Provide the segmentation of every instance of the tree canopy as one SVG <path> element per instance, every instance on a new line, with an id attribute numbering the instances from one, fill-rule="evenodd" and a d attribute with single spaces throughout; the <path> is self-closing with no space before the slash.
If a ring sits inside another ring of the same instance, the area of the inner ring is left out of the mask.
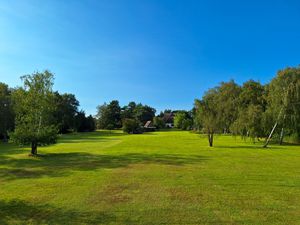
<path id="1" fill-rule="evenodd" d="M 54 78 L 53 74 L 46 70 L 41 73 L 37 72 L 31 75 L 22 76 L 23 86 L 14 92 L 13 97 L 16 116 L 15 125 L 15 129 L 12 137 L 15 142 L 24 145 L 31 144 L 31 154 L 36 155 L 38 145 L 44 145 L 54 143 L 57 137 L 57 126 L 52 124 L 54 112 L 55 112 L 54 95 L 52 90 Z"/>

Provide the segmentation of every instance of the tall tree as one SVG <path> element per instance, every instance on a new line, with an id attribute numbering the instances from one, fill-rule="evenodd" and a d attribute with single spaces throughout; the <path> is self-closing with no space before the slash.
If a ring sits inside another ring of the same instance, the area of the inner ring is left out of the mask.
<path id="1" fill-rule="evenodd" d="M 4 84 L 5 83 L 0 83 L 0 138 L 1 136 L 6 143 L 8 136 L 8 132 L 13 130 L 14 128 L 14 113 L 12 108 L 11 93 L 11 89 L 9 89 L 8 85 Z"/>
<path id="2" fill-rule="evenodd" d="M 153 121 L 153 119 L 155 116 L 156 110 L 153 108 L 147 105 L 143 105 L 140 103 L 141 104 L 137 104 L 134 110 L 134 115 L 136 119 L 140 122 L 140 124 L 144 125 L 147 121 Z"/>
<path id="3" fill-rule="evenodd" d="M 257 138 L 261 137 L 265 135 L 264 131 L 265 121 L 266 97 L 265 93 L 266 91 L 265 87 L 258 82 L 250 80 L 243 84 L 238 100 L 238 104 L 235 110 L 238 114 L 238 116 L 234 122 L 231 126 L 231 131 L 232 129 L 233 134 L 239 134 L 243 137 L 249 137 L 253 139 L 254 142 L 256 137 Z"/>
<path id="4" fill-rule="evenodd" d="M 13 95 L 14 105 L 16 115 L 15 124 L 15 130 L 12 136 L 14 142 L 24 145 L 31 144 L 31 155 L 37 155 L 37 147 L 40 145 L 46 145 L 55 142 L 57 137 L 57 127 L 52 124 L 55 109 L 54 96 L 52 91 L 54 76 L 47 70 L 41 73 L 37 72 L 30 75 L 21 76 L 23 83 L 23 87 L 15 91 Z"/>
<path id="5" fill-rule="evenodd" d="M 278 124 L 282 131 L 284 129 L 286 130 L 286 134 L 295 136 L 296 140 L 300 141 L 300 66 L 292 68 L 287 68 L 278 72 L 277 76 L 270 82 L 268 93 L 268 108 L 267 110 L 272 119 L 273 124 Z"/>
<path id="6" fill-rule="evenodd" d="M 96 117 L 97 117 L 98 125 L 98 127 L 102 129 L 107 129 L 111 127 L 116 128 L 121 128 L 122 125 L 121 120 L 121 108 L 118 101 L 117 100 L 113 100 L 108 104 L 104 103 L 104 104 L 97 107 L 97 111 L 98 110 Z"/>
<path id="7" fill-rule="evenodd" d="M 213 146 L 214 134 L 222 129 L 222 114 L 218 108 L 219 103 L 218 98 L 218 88 L 212 88 L 214 89 L 209 89 L 202 98 L 202 100 L 196 100 L 195 103 L 195 107 L 197 116 L 196 118 L 200 120 L 199 123 L 202 124 L 205 134 L 206 132 L 208 136 L 209 146 L 211 147 Z"/>
<path id="8" fill-rule="evenodd" d="M 55 101 L 57 105 L 55 114 L 56 122 L 59 126 L 59 131 L 62 133 L 66 133 L 72 129 L 75 129 L 75 117 L 78 111 L 79 102 L 76 98 L 74 94 L 66 94 L 68 93 L 62 94 L 62 95 L 57 92 L 55 92 L 55 96 L 56 100 Z"/>
<path id="9" fill-rule="evenodd" d="M 218 88 L 217 86 L 217 92 L 218 92 L 216 101 L 220 102 L 217 106 L 219 111 L 222 115 L 222 128 L 224 133 L 226 133 L 230 132 L 230 127 L 238 117 L 238 112 L 236 109 L 238 108 L 239 100 L 239 95 L 241 90 L 240 86 L 236 84 L 232 79 L 231 81 L 227 82 L 222 82 Z"/>
<path id="10" fill-rule="evenodd" d="M 166 126 L 164 121 L 163 118 L 162 118 L 158 116 L 157 116 L 153 118 L 153 122 L 154 126 L 158 129 L 162 129 L 166 127 L 164 126 Z"/>
<path id="11" fill-rule="evenodd" d="M 121 116 L 122 120 L 127 119 L 131 119 L 135 118 L 135 109 L 137 104 L 134 102 L 130 102 L 128 105 L 123 107 L 121 112 Z"/>
<path id="12" fill-rule="evenodd" d="M 191 113 L 183 110 L 181 111 L 177 111 L 174 118 L 174 126 L 177 128 L 184 130 L 188 130 L 192 128 L 193 122 L 191 115 Z"/>

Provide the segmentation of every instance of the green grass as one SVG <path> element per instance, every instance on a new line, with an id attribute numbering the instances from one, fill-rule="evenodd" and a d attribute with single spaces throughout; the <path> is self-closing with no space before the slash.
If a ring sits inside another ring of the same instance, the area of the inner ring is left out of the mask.
<path id="1" fill-rule="evenodd" d="M 38 149 L 43 156 L 38 158 L 28 157 L 29 149 L 21 149 L 11 144 L 0 144 L 0 224 L 115 224 L 142 225 L 179 224 L 185 225 L 192 224 L 260 224 L 267 225 L 300 224 L 300 146 L 273 146 L 264 150 L 259 143 L 255 145 L 229 136 L 215 137 L 215 147 L 209 149 L 206 138 L 193 133 L 178 131 L 149 133 L 141 135 L 124 135 L 118 131 L 112 132 L 99 131 L 92 133 L 66 135 L 60 138 L 58 144 Z"/>

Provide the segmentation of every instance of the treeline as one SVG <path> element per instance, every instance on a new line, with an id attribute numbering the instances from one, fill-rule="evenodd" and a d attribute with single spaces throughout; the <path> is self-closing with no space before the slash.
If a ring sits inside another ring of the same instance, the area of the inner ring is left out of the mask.
<path id="1" fill-rule="evenodd" d="M 175 127 L 184 130 L 189 130 L 193 128 L 193 111 L 178 110 L 174 111 L 170 110 L 165 110 L 161 112 L 156 116 L 156 109 L 152 107 L 141 103 L 131 102 L 127 105 L 121 107 L 118 100 L 114 100 L 109 103 L 105 103 L 97 107 L 97 116 L 96 114 L 97 128 L 100 129 L 107 129 L 109 130 L 122 128 L 124 132 L 129 133 L 141 133 L 148 130 L 149 131 L 157 130 L 167 128 L 171 128 Z M 150 126 L 151 130 L 144 126 L 151 121 Z"/>
<path id="2" fill-rule="evenodd" d="M 194 123 L 199 129 L 208 134 L 209 145 L 213 146 L 213 137 L 215 133 L 230 133 L 236 135 L 240 135 L 244 137 L 250 137 L 254 140 L 261 138 L 266 138 L 272 136 L 282 143 L 284 137 L 289 137 L 290 140 L 300 142 L 300 66 L 293 68 L 287 68 L 278 72 L 277 76 L 272 79 L 270 83 L 263 85 L 256 81 L 250 80 L 246 82 L 241 86 L 232 81 L 227 82 L 223 82 L 218 86 L 208 90 L 201 99 L 195 101 L 195 112 Z"/>
<path id="3" fill-rule="evenodd" d="M 114 100 L 107 104 L 105 103 L 97 107 L 97 116 L 96 114 L 97 128 L 100 129 L 107 129 L 109 130 L 123 128 L 124 131 L 128 133 L 138 133 L 142 132 L 142 128 L 146 123 L 148 121 L 153 121 L 156 111 L 155 109 L 147 105 L 144 105 L 140 103 L 131 102 L 127 105 L 121 107 L 118 100 Z"/>
<path id="4" fill-rule="evenodd" d="M 52 90 L 54 76 L 48 71 L 44 71 L 43 73 L 35 73 L 31 75 L 22 76 L 23 87 L 11 88 L 7 85 L 3 83 L 0 83 L 0 138 L 7 142 L 9 136 L 13 137 L 15 141 L 21 144 L 31 144 L 35 147 L 40 144 L 55 141 L 56 134 L 60 133 L 92 131 L 96 129 L 95 119 L 91 116 L 86 116 L 84 111 L 79 110 L 79 102 L 73 94 L 61 94 Z"/>

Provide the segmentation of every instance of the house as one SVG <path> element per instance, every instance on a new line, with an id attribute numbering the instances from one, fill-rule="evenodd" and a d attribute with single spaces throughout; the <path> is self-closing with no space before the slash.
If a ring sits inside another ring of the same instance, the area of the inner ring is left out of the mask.
<path id="1" fill-rule="evenodd" d="M 151 132 L 149 131 L 155 131 L 156 129 L 157 128 L 153 125 L 152 121 L 147 121 L 144 126 L 144 130 L 147 131 Z"/>
<path id="2" fill-rule="evenodd" d="M 173 112 L 169 112 L 171 113 L 164 113 L 163 119 L 167 128 L 173 128 L 174 126 L 174 121 L 175 113 Z"/>

